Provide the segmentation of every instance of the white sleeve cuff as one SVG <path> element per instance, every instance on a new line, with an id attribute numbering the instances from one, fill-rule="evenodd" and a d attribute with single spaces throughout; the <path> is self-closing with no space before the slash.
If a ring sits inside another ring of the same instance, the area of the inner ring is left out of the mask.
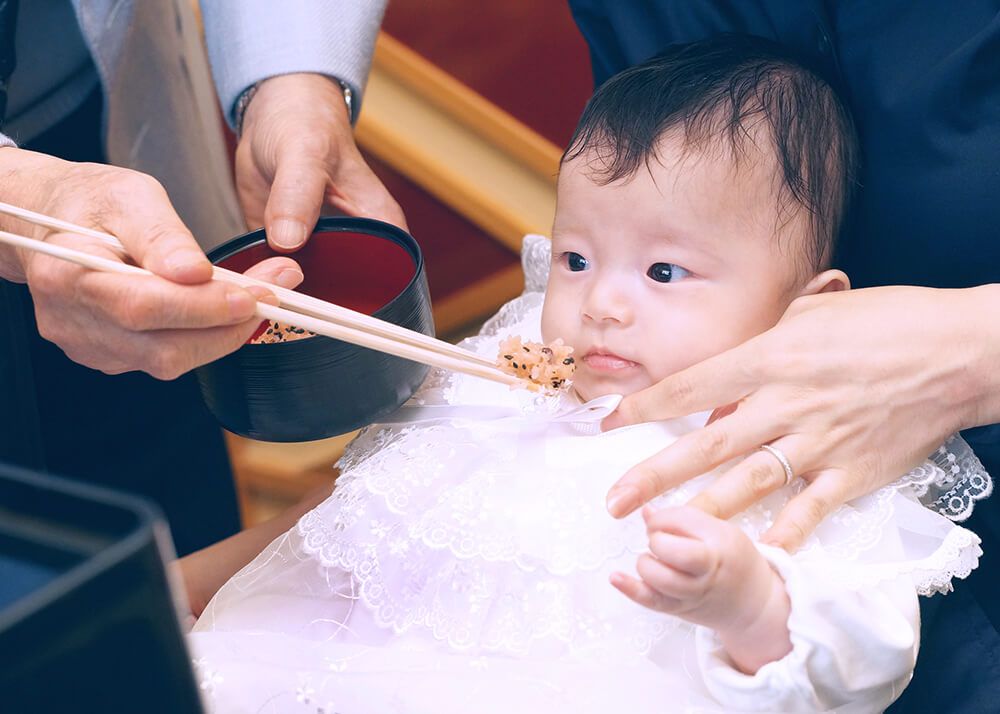
<path id="1" fill-rule="evenodd" d="M 248 87 L 267 78 L 284 74 L 307 72 L 322 74 L 342 80 L 351 86 L 354 101 L 359 108 L 370 68 L 374 46 L 387 0 L 298 0 L 288 3 L 279 3 L 272 0 L 202 0 L 201 6 L 210 61 L 221 105 L 232 127 L 235 101 Z"/>
<path id="2" fill-rule="evenodd" d="M 784 580 L 791 604 L 788 626 L 793 649 L 784 658 L 764 665 L 753 676 L 737 671 L 714 630 L 697 627 L 695 647 L 705 683 L 714 698 L 727 707 L 752 711 L 825 711 L 862 712 L 881 711 L 898 696 L 909 681 L 916 658 L 919 622 L 916 593 L 906 579 L 884 583 L 875 589 L 851 591 L 825 579 L 820 568 L 802 566 L 783 550 L 759 544 L 758 549 Z"/>

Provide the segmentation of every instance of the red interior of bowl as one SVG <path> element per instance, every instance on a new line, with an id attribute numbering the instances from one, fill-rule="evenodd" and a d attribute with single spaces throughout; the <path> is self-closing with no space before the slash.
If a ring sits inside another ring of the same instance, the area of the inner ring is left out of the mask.
<path id="1" fill-rule="evenodd" d="M 274 251 L 264 243 L 246 249 L 222 261 L 220 265 L 231 270 L 242 272 L 264 259 L 281 255 L 287 255 L 298 262 L 306 278 L 296 291 L 365 313 L 371 314 L 391 301 L 403 291 L 415 274 L 415 264 L 409 252 L 393 241 L 364 233 L 329 231 L 315 233 L 303 248 L 293 254 L 284 254 Z"/>

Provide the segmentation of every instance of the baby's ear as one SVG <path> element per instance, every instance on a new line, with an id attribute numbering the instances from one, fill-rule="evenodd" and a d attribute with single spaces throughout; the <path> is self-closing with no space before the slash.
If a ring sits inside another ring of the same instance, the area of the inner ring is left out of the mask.
<path id="1" fill-rule="evenodd" d="M 850 280 L 844 271 L 831 269 L 822 272 L 813 277 L 801 291 L 799 296 L 811 295 L 828 292 L 834 292 L 850 290 Z"/>

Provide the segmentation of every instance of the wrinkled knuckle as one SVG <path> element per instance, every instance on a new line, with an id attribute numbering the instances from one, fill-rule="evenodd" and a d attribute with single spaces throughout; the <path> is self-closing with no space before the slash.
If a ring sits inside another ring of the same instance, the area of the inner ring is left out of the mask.
<path id="1" fill-rule="evenodd" d="M 162 196 L 166 196 L 166 190 L 160 181 L 154 177 L 148 174 L 134 171 L 128 171 L 125 177 L 126 185 L 133 190 L 137 190 L 145 193 L 149 195 Z"/>
<path id="2" fill-rule="evenodd" d="M 797 521 L 792 521 L 784 524 L 784 532 L 779 534 L 778 542 L 782 548 L 788 550 L 797 545 L 805 542 L 809 535 L 810 530 Z"/>
<path id="3" fill-rule="evenodd" d="M 181 235 L 177 226 L 159 222 L 150 225 L 144 228 L 143 234 L 146 250 L 154 250 L 171 243 Z"/>
<path id="4" fill-rule="evenodd" d="M 133 332 L 139 332 L 154 329 L 157 325 L 159 312 L 153 301 L 134 291 L 129 291 L 125 297 L 120 301 L 115 309 L 115 317 L 120 327 Z"/>
<path id="5" fill-rule="evenodd" d="M 703 431 L 699 439 L 695 442 L 694 449 L 696 457 L 703 463 L 715 462 L 721 455 L 725 454 L 729 445 L 729 438 L 725 431 L 718 429 L 708 429 Z"/>
<path id="6" fill-rule="evenodd" d="M 828 499 L 821 497 L 814 497 L 806 503 L 805 513 L 809 523 L 815 525 L 820 523 L 829 513 L 832 509 L 833 505 Z"/>
<path id="7" fill-rule="evenodd" d="M 183 351 L 174 345 L 168 344 L 162 344 L 155 347 L 147 369 L 150 375 L 160 380 L 169 381 L 177 378 L 186 371 L 183 364 Z"/>
<path id="8" fill-rule="evenodd" d="M 68 342 L 66 332 L 61 321 L 57 319 L 53 319 L 48 311 L 36 311 L 36 324 L 39 335 L 44 339 L 48 341 L 61 346 L 66 351 L 64 344 Z"/>
<path id="9" fill-rule="evenodd" d="M 780 477 L 771 465 L 767 463 L 758 463 L 753 465 L 748 469 L 745 480 L 748 489 L 752 495 L 759 496 L 769 493 L 783 481 L 784 476 L 783 472 Z"/>
<path id="10" fill-rule="evenodd" d="M 692 381 L 688 379 L 676 377 L 671 383 L 670 398 L 674 401 L 681 403 L 687 403 L 693 399 L 696 395 L 695 387 Z"/>
<path id="11" fill-rule="evenodd" d="M 58 270 L 40 269 L 34 269 L 34 263 L 31 263 L 27 272 L 28 283 L 33 296 L 41 295 L 46 296 L 57 295 L 66 291 L 66 283 L 63 279 L 64 273 Z"/>
<path id="12" fill-rule="evenodd" d="M 141 173 L 128 170 L 117 170 L 103 177 L 103 183 L 107 194 L 115 199 L 120 203 L 125 201 L 130 197 L 134 198 L 138 192 L 144 192 L 150 189 L 151 185 Z"/>
<path id="13" fill-rule="evenodd" d="M 296 135 L 296 149 L 295 156 L 304 162 L 316 161 L 324 159 L 332 154 L 332 143 L 329 134 L 325 131 L 302 131 Z"/>
<path id="14" fill-rule="evenodd" d="M 624 421 L 628 423 L 636 423 L 640 421 L 643 413 L 643 407 L 638 402 L 638 400 L 626 399 L 618 406 L 617 411 Z"/>
<path id="15" fill-rule="evenodd" d="M 654 463 L 641 464 L 637 469 L 638 477 L 637 484 L 642 492 L 653 495 L 658 494 L 666 489 L 668 481 L 666 472 Z"/>

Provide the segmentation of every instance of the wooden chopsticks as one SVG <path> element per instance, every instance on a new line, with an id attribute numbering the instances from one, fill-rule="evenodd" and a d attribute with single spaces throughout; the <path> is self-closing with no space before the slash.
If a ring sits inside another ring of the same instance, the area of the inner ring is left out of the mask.
<path id="1" fill-rule="evenodd" d="M 349 309 L 229 270 L 215 266 L 213 270 L 214 279 L 233 283 L 245 288 L 252 285 L 265 287 L 279 298 L 280 307 L 257 302 L 256 314 L 265 319 L 278 321 L 347 342 L 437 367 L 459 372 L 513 386 L 522 385 L 517 378 L 501 371 L 491 360 L 448 343 Z M 45 254 L 96 270 L 138 275 L 154 275 L 145 269 L 76 250 L 0 230 L 0 242 Z M 129 258 L 123 246 L 114 236 L 15 206 L 0 202 L 0 212 L 54 230 L 84 235 L 97 239 L 119 254 L 124 260 Z"/>

